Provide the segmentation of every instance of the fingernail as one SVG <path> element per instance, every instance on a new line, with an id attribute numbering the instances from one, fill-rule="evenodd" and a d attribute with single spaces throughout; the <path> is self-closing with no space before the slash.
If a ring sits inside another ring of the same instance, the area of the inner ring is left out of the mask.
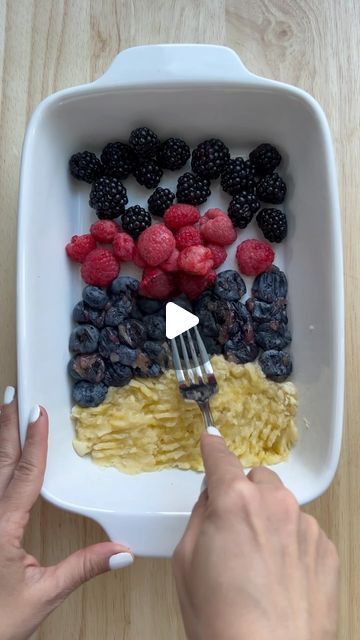
<path id="1" fill-rule="evenodd" d="M 211 426 L 207 428 L 207 433 L 213 436 L 223 437 L 221 435 L 221 434 L 217 428 L 213 426 Z"/>
<path id="2" fill-rule="evenodd" d="M 35 423 L 38 419 L 40 416 L 40 409 L 39 405 L 34 405 L 31 410 L 30 412 L 29 419 L 29 423 Z"/>
<path id="3" fill-rule="evenodd" d="M 133 556 L 129 553 L 127 552 L 123 552 L 111 556 L 109 560 L 109 566 L 110 570 L 114 570 L 126 567 L 132 564 L 134 559 L 133 560 Z"/>
<path id="4" fill-rule="evenodd" d="M 6 405 L 11 404 L 15 396 L 15 388 L 12 386 L 7 386 L 5 390 L 4 395 L 3 403 Z"/>

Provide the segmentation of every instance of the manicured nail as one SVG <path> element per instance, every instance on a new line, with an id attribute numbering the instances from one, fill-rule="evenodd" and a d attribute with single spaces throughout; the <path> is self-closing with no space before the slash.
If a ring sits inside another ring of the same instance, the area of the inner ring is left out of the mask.
<path id="1" fill-rule="evenodd" d="M 109 560 L 109 566 L 110 570 L 113 570 L 123 568 L 128 566 L 132 564 L 134 560 L 133 556 L 129 553 L 127 552 L 123 552 L 111 556 Z"/>
<path id="2" fill-rule="evenodd" d="M 223 437 L 221 435 L 221 434 L 217 428 L 213 426 L 211 426 L 207 428 L 207 433 L 213 436 Z"/>
<path id="3" fill-rule="evenodd" d="M 40 416 L 40 409 L 39 405 L 34 405 L 31 410 L 30 412 L 29 419 L 29 423 L 35 423 L 38 419 Z"/>
<path id="4" fill-rule="evenodd" d="M 15 396 L 15 388 L 12 386 L 7 386 L 5 390 L 4 395 L 3 403 L 6 405 L 7 405 L 11 404 Z"/>

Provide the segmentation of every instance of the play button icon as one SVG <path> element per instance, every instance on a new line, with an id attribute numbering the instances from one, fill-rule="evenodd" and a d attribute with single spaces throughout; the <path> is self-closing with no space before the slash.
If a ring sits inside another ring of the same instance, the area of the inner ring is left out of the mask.
<path id="1" fill-rule="evenodd" d="M 195 315 L 185 309 L 174 303 L 170 302 L 166 304 L 166 336 L 168 339 L 172 339 L 197 325 L 199 322 L 199 318 Z"/>

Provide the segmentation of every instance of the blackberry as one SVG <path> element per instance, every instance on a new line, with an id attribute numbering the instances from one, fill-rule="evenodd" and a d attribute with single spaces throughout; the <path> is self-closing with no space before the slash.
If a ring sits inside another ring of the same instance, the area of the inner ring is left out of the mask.
<path id="1" fill-rule="evenodd" d="M 219 139 L 212 138 L 201 143 L 193 150 L 191 165 L 194 173 L 202 177 L 210 179 L 215 179 L 219 177 L 224 169 L 230 158 L 230 153 L 228 147 Z"/>
<path id="2" fill-rule="evenodd" d="M 274 242 L 279 243 L 287 237 L 287 219 L 285 213 L 280 210 L 272 208 L 266 209 L 265 208 L 260 210 L 256 217 L 256 221 L 264 236 L 269 242 Z"/>
<path id="3" fill-rule="evenodd" d="M 209 180 L 194 175 L 188 172 L 179 177 L 177 185 L 176 195 L 178 203 L 185 203 L 194 205 L 198 205 L 206 201 L 211 193 Z"/>
<path id="4" fill-rule="evenodd" d="M 272 173 L 276 167 L 280 164 L 282 158 L 279 152 L 275 147 L 268 143 L 262 143 L 252 151 L 249 155 L 250 160 L 253 164 L 255 166 L 256 170 L 259 175 L 264 175 Z"/>
<path id="5" fill-rule="evenodd" d="M 95 181 L 90 192 L 89 206 L 97 210 L 97 214 L 100 219 L 111 219 L 117 217 L 122 214 L 128 201 L 126 189 L 118 179 L 113 177 L 102 177 Z"/>
<path id="6" fill-rule="evenodd" d="M 278 173 L 273 173 L 273 174 L 263 177 L 257 185 L 256 190 L 257 196 L 263 201 L 269 203 L 275 204 L 279 204 L 283 202 L 286 194 L 287 188 L 285 183 Z"/>
<path id="7" fill-rule="evenodd" d="M 243 192 L 234 196 L 229 205 L 228 212 L 230 219 L 235 227 L 244 228 L 250 223 L 254 215 L 260 208 L 260 203 L 255 194 Z"/>
<path id="8" fill-rule="evenodd" d="M 158 186 L 148 200 L 148 207 L 149 211 L 152 215 L 163 216 L 167 208 L 171 206 L 175 198 L 175 195 L 170 189 L 159 187 Z"/>
<path id="9" fill-rule="evenodd" d="M 134 205 L 136 206 L 130 207 L 126 210 L 121 219 L 122 228 L 125 231 L 135 239 L 137 239 L 141 232 L 145 229 L 151 225 L 151 217 L 150 213 L 143 208 L 138 205 Z"/>
<path id="10" fill-rule="evenodd" d="M 160 141 L 157 135 L 150 129 L 146 127 L 141 127 L 133 130 L 130 135 L 129 139 L 129 143 L 139 158 L 142 159 L 151 157 L 155 155 L 160 145 Z"/>
<path id="11" fill-rule="evenodd" d="M 242 157 L 231 158 L 221 175 L 221 185 L 223 190 L 231 195 L 236 195 L 242 192 L 253 193 L 256 185 L 255 172 L 255 168 L 248 159 L 246 162 Z"/>
<path id="12" fill-rule="evenodd" d="M 103 167 L 100 161 L 94 153 L 87 151 L 74 154 L 70 157 L 69 164 L 70 173 L 75 178 L 86 182 L 90 184 L 93 182 L 103 174 Z"/>
<path id="13" fill-rule="evenodd" d="M 121 142 L 113 142 L 115 143 L 110 143 L 105 146 L 101 154 L 101 160 L 104 166 L 106 175 L 111 177 L 115 177 L 121 179 L 127 178 L 131 173 L 135 165 L 136 157 L 132 148 L 128 145 Z"/>
<path id="14" fill-rule="evenodd" d="M 173 171 L 182 168 L 186 163 L 190 157 L 190 149 L 184 140 L 177 138 L 169 138 L 162 143 L 159 149 L 158 156 L 159 165 L 164 169 L 172 170 Z"/>
<path id="15" fill-rule="evenodd" d="M 156 187 L 159 183 L 163 173 L 162 169 L 159 167 L 154 159 L 150 159 L 142 162 L 135 167 L 133 174 L 140 185 L 144 186 L 149 189 Z"/>

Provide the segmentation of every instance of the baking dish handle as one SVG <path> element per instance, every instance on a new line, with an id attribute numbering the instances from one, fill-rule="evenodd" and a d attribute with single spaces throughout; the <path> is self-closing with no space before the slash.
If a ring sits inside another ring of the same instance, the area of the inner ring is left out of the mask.
<path id="1" fill-rule="evenodd" d="M 115 58 L 103 76 L 96 80 L 94 84 L 103 86 L 120 85 L 132 86 L 141 85 L 162 85 L 182 82 L 197 84 L 206 82 L 223 83 L 232 83 L 240 80 L 250 82 L 257 77 L 247 70 L 236 53 L 231 49 L 223 46 L 194 44 L 177 44 L 175 45 L 152 45 L 133 47 L 120 52 Z"/>

